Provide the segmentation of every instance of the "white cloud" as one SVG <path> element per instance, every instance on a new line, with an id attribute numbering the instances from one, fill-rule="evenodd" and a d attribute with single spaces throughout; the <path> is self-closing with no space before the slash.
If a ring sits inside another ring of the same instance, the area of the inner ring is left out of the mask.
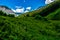
<path id="1" fill-rule="evenodd" d="M 21 9 L 17 8 L 16 10 L 12 9 L 14 12 L 19 13 L 23 13 L 24 12 L 24 8 L 19 8 Z"/>
<path id="2" fill-rule="evenodd" d="M 46 4 L 48 4 L 54 1 L 55 0 L 46 0 L 45 3 Z"/>
<path id="3" fill-rule="evenodd" d="M 16 9 L 16 12 L 19 13 L 23 13 L 24 12 L 24 8 L 20 8 L 22 9 Z"/>
<path id="4" fill-rule="evenodd" d="M 25 11 L 23 12 L 25 13 L 30 11 L 31 9 L 31 7 L 27 7 Z"/>
<path id="5" fill-rule="evenodd" d="M 29 10 L 32 8 L 30 7 L 25 8 L 28 10 Z"/>
<path id="6" fill-rule="evenodd" d="M 25 11 L 25 8 L 20 7 L 20 8 L 17 6 L 16 5 L 17 9 L 16 10 L 12 9 L 12 11 L 14 11 L 16 13 L 25 13 L 30 11 L 31 7 L 27 7 Z"/>
<path id="7" fill-rule="evenodd" d="M 27 9 L 25 12 L 24 10 L 24 13 L 29 12 Z"/>

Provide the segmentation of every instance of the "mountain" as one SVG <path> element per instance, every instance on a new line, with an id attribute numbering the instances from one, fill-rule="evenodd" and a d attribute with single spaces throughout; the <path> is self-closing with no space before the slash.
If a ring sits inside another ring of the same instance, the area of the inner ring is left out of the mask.
<path id="1" fill-rule="evenodd" d="M 11 18 L 11 15 L 6 15 L 4 12 L 0 11 L 0 40 L 60 40 L 60 0 L 58 1 L 56 1 L 50 4 L 49 4 L 38 10 L 37 10 L 23 14 L 17 17 L 12 16 Z M 3 14 L 2 15 L 2 13 L 3 13 Z M 53 19 L 54 19 L 54 20 L 53 21 Z M 56 20 L 57 19 L 59 20 Z"/>
<path id="2" fill-rule="evenodd" d="M 0 5 L 0 10 L 8 14 L 15 14 L 11 9 L 6 6 L 4 6 Z"/>

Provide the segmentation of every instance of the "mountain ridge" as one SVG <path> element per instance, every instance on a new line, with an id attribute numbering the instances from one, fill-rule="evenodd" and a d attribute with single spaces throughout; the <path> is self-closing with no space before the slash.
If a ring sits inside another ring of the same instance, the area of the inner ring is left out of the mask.
<path id="1" fill-rule="evenodd" d="M 0 5 L 0 11 L 2 11 L 8 14 L 15 14 L 11 9 L 6 6 Z"/>

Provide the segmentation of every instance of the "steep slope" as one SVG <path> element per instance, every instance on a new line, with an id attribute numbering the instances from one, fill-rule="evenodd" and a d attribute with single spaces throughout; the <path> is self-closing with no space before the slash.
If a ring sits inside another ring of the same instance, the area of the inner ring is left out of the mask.
<path id="1" fill-rule="evenodd" d="M 46 16 L 47 19 L 56 20 L 60 20 L 60 8 L 58 9 L 54 12 Z"/>

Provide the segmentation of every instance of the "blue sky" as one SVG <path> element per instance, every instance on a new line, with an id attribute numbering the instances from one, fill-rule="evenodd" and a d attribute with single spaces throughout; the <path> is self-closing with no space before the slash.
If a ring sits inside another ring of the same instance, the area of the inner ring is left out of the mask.
<path id="1" fill-rule="evenodd" d="M 15 6 L 20 6 L 25 8 L 28 7 L 32 7 L 30 8 L 34 9 L 38 8 L 40 6 L 44 6 L 45 4 L 45 0 L 0 0 L 0 5 L 5 5 L 11 8 L 15 9 L 17 7 Z"/>
<path id="2" fill-rule="evenodd" d="M 13 9 L 14 12 L 17 12 L 15 11 L 20 12 L 22 11 L 23 13 L 24 9 L 26 13 L 27 12 L 30 10 L 34 10 L 41 6 L 45 6 L 45 1 L 46 1 L 46 3 L 50 2 L 47 0 L 4 0 L 0 0 L 0 5 L 4 5 L 12 9 Z M 20 8 L 22 9 L 19 9 Z M 26 11 L 26 9 L 27 9 L 27 10 Z"/>

